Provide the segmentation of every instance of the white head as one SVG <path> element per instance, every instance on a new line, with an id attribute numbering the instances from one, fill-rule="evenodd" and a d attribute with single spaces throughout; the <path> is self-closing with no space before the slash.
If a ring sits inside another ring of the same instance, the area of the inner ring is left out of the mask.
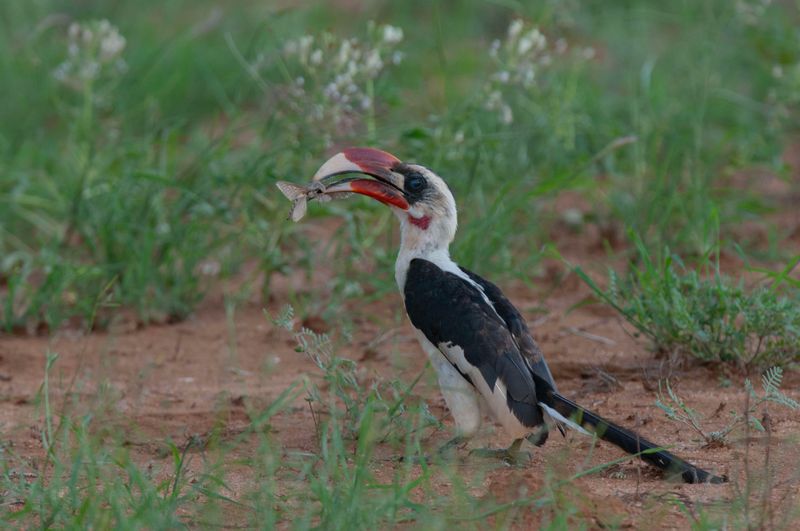
<path id="1" fill-rule="evenodd" d="M 401 254 L 425 255 L 437 251 L 446 251 L 454 238 L 457 226 L 457 212 L 454 198 L 445 181 L 424 166 L 404 163 L 391 154 L 372 148 L 349 148 L 331 157 L 315 174 L 313 181 L 329 181 L 343 174 L 360 173 L 368 175 L 375 179 L 346 179 L 338 183 L 327 185 L 327 191 L 352 192 L 372 197 L 391 207 L 400 222 L 402 239 Z"/>

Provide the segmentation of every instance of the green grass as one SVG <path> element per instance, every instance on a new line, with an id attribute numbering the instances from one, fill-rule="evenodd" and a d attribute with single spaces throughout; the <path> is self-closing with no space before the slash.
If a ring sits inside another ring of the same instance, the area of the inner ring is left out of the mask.
<path id="1" fill-rule="evenodd" d="M 51 380 L 58 369 L 58 355 L 48 355 L 41 390 L 37 398 L 44 458 L 31 459 L 8 444 L 0 447 L 1 522 L 14 527 L 129 529 L 240 526 L 270 529 L 281 523 L 296 529 L 370 529 L 380 526 L 410 525 L 427 529 L 459 528 L 506 528 L 538 522 L 547 529 L 588 528 L 600 521 L 604 527 L 621 527 L 624 515 L 597 507 L 575 481 L 631 459 L 627 456 L 612 462 L 591 466 L 585 456 L 555 455 L 542 469 L 541 487 L 533 492 L 521 488 L 513 498 L 500 500 L 491 493 L 476 496 L 492 466 L 465 474 L 455 458 L 432 454 L 431 461 L 419 461 L 432 448 L 431 435 L 442 428 L 415 391 L 416 382 L 364 380 L 356 363 L 335 355 L 337 346 L 329 337 L 293 327 L 291 309 L 273 321 L 295 335 L 298 351 L 307 354 L 321 370 L 311 378 L 289 384 L 281 394 L 268 402 L 247 401 L 247 421 L 244 428 L 231 431 L 222 422 L 206 433 L 194 434 L 181 441 L 151 437 L 144 440 L 119 407 L 122 397 L 104 384 L 91 393 L 72 393 L 66 408 L 54 405 Z M 662 500 L 685 510 L 697 529 L 717 529 L 721 526 L 770 521 L 787 528 L 792 521 L 792 510 L 768 516 L 759 503 L 751 503 L 748 493 L 739 493 L 722 512 L 714 505 L 686 505 L 682 498 Z M 317 451 L 307 452 L 283 446 L 279 435 L 284 415 L 293 416 L 298 407 L 314 411 Z M 773 370 L 763 381 L 763 397 L 748 387 L 754 401 L 743 422 L 747 426 L 762 426 L 753 416 L 758 403 L 768 400 L 797 408 L 797 404 L 780 393 L 781 373 Z M 770 483 L 748 477 L 744 488 L 770 493 Z"/>
<path id="2" fill-rule="evenodd" d="M 461 477 L 456 462 L 436 457 L 429 463 L 419 459 L 430 446 L 428 438 L 441 427 L 411 385 L 395 381 L 360 382 L 356 363 L 336 356 L 331 339 L 303 329 L 295 332 L 299 351 L 307 354 L 319 365 L 319 379 L 291 383 L 280 396 L 265 404 L 249 403 L 247 427 L 232 435 L 222 427 L 178 441 L 150 439 L 148 444 L 161 444 L 157 451 L 137 451 L 136 432 L 117 409 L 120 397 L 101 389 L 87 404 L 76 401 L 57 413 L 51 402 L 49 379 L 58 365 L 58 355 L 49 355 L 38 402 L 43 427 L 39 437 L 46 454 L 43 460 L 29 460 L 9 446 L 2 447 L 2 471 L 0 489 L 4 509 L 0 521 L 17 527 L 150 528 L 241 526 L 272 528 L 281 521 L 297 529 L 369 529 L 384 525 L 420 525 L 429 530 L 455 525 L 478 528 L 490 517 L 502 528 L 536 512 L 557 527 L 585 522 L 574 506 L 582 497 L 569 488 L 573 479 L 602 469 L 605 465 L 584 470 L 566 481 L 550 474 L 543 491 L 524 495 L 511 502 L 497 502 L 492 495 L 479 497 L 470 493 L 481 485 L 482 475 Z M 302 452 L 282 446 L 274 426 L 281 415 L 291 414 L 302 396 L 315 413 L 317 452 Z M 290 329 L 291 314 L 285 314 L 275 322 Z M 233 487 L 230 476 L 237 470 L 241 474 Z"/>
<path id="3" fill-rule="evenodd" d="M 143 322 L 181 319 L 190 313 L 214 279 L 199 274 L 209 262 L 224 277 L 235 273 L 243 262 L 257 256 L 263 275 L 313 257 L 296 229 L 283 223 L 284 207 L 270 185 L 278 178 L 304 179 L 327 154 L 326 142 L 378 145 L 428 165 L 447 178 L 461 203 L 461 231 L 453 252 L 468 267 L 528 276 L 535 269 L 554 220 L 542 207 L 562 190 L 578 190 L 591 200 L 588 222 L 634 230 L 651 249 L 668 245 L 682 254 L 701 255 L 718 242 L 731 250 L 732 228 L 775 208 L 765 198 L 729 187 L 731 175 L 757 165 L 781 172 L 782 139 L 793 130 L 798 90 L 793 68 L 800 50 L 790 29 L 797 13 L 773 5 L 753 25 L 729 2 L 679 2 L 667 8 L 653 2 L 609 2 L 600 9 L 556 2 L 529 7 L 477 2 L 445 7 L 413 2 L 399 5 L 376 3 L 355 15 L 325 4 L 288 9 L 247 2 L 224 8 L 211 2 L 119 3 L 86 2 L 72 7 L 46 1 L 1 8 L 0 63 L 8 74 L 0 117 L 0 272 L 4 330 L 56 328 L 70 317 L 104 327 L 119 306 L 133 308 Z M 340 121 L 342 110 L 321 94 L 336 70 L 305 67 L 284 51 L 284 44 L 306 33 L 319 39 L 328 30 L 331 53 L 341 39 L 355 36 L 368 48 L 380 40 L 367 21 L 389 22 L 404 29 L 404 39 L 393 46 L 405 55 L 400 65 L 387 65 L 377 79 L 356 78 L 356 85 L 373 99 L 368 109 L 356 108 Z M 127 43 L 119 57 L 128 66 L 105 65 L 90 83 L 62 83 L 52 73 L 68 58 L 69 24 L 102 18 L 116 22 Z M 491 41 L 504 39 L 508 21 L 522 15 L 543 29 L 548 44 L 528 66 L 535 74 L 534 83 L 498 82 L 493 74 L 526 70 L 512 47 L 491 58 Z M 348 230 L 372 242 L 390 218 L 375 205 L 349 203 Z M 354 244 L 353 261 L 373 256 L 370 246 Z M 390 271 L 391 251 L 377 256 L 381 271 Z M 292 92 L 296 77 L 307 78 L 303 95 Z M 377 289 L 391 287 L 390 273 L 378 275 Z M 499 93 L 501 104 L 486 108 L 491 92 Z M 501 106 L 512 112 L 514 122 L 504 123 Z M 92 315 L 98 300 L 109 310 Z M 317 104 L 324 119 L 312 118 Z M 316 215 L 342 211 L 314 209 Z"/>
<path id="4" fill-rule="evenodd" d="M 735 411 L 727 425 L 717 431 L 708 431 L 702 427 L 702 420 L 699 415 L 682 400 L 670 386 L 668 381 L 666 385 L 666 398 L 661 389 L 656 405 L 665 412 L 668 418 L 683 424 L 695 430 L 708 445 L 729 443 L 728 437 L 735 430 L 746 424 L 751 428 L 763 432 L 767 431 L 756 415 L 760 407 L 769 402 L 795 410 L 800 409 L 800 403 L 785 395 L 781 390 L 783 372 L 781 368 L 776 366 L 766 370 L 761 379 L 762 391 L 757 393 L 749 379 L 745 379 L 744 386 L 747 397 L 747 409 L 742 415 Z"/>
<path id="5" fill-rule="evenodd" d="M 797 292 L 784 284 L 779 276 L 770 284 L 759 283 L 751 287 L 722 275 L 717 264 L 707 261 L 705 270 L 689 270 L 666 249 L 662 258 L 652 258 L 641 242 L 637 242 L 639 265 L 633 265 L 630 273 L 622 278 L 613 270 L 609 271 L 608 287 L 603 289 L 579 267 L 575 271 L 600 300 L 613 308 L 640 334 L 647 338 L 652 349 L 671 358 L 692 357 L 709 364 L 727 364 L 745 372 L 777 365 L 795 368 L 800 360 L 800 299 Z M 794 266 L 790 266 L 785 270 L 784 277 Z"/>

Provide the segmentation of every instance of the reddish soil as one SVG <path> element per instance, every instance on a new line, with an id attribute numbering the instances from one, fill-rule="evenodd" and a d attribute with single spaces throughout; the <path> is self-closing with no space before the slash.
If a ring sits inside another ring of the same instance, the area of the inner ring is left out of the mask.
<path id="1" fill-rule="evenodd" d="M 548 359 L 561 391 L 586 406 L 674 449 L 676 453 L 706 469 L 731 476 L 728 485 L 687 485 L 663 481 L 657 471 L 634 460 L 577 480 L 571 498 L 598 528 L 614 524 L 651 528 L 686 528 L 698 503 L 719 505 L 739 496 L 748 475 L 743 466 L 748 455 L 751 483 L 763 473 L 766 442 L 771 441 L 772 502 L 778 515 L 798 509 L 800 415 L 779 407 L 770 407 L 771 438 L 755 432 L 748 443 L 739 432 L 728 446 L 707 449 L 695 431 L 671 421 L 654 405 L 659 379 L 668 376 L 679 395 L 706 419 L 704 426 L 709 432 L 725 426 L 732 410 L 743 410 L 742 376 L 728 375 L 732 383 L 723 387 L 721 372 L 688 364 L 678 368 L 658 359 L 633 337 L 612 312 L 600 306 L 575 305 L 587 297 L 588 291 L 573 274 L 559 279 L 560 264 L 548 264 L 545 289 L 535 290 L 516 283 L 504 284 L 505 292 L 526 316 Z M 255 294 L 228 319 L 221 296 L 210 296 L 192 318 L 179 324 L 83 335 L 63 331 L 50 338 L 0 337 L 0 423 L 3 441 L 11 444 L 20 456 L 41 457 L 41 412 L 33 403 L 42 383 L 47 350 L 60 354 L 51 377 L 57 409 L 77 396 L 79 404 L 97 404 L 98 382 L 109 382 L 102 395 L 116 398 L 109 420 L 124 430 L 132 450 L 142 462 L 167 463 L 162 450 L 165 439 L 180 442 L 222 423 L 233 434 L 247 427 L 246 405 L 268 403 L 304 375 L 317 379 L 319 371 L 305 355 L 295 352 L 292 334 L 269 323 Z M 368 376 L 411 382 L 427 364 L 401 311 L 399 294 L 363 307 L 352 301 L 345 310 L 353 317 L 354 337 L 338 354 L 358 360 Z M 622 457 L 621 451 L 602 443 L 587 457 L 591 441 L 575 433 L 563 438 L 555 433 L 543 448 L 526 448 L 533 456 L 530 466 L 519 469 L 466 462 L 460 466 L 466 475 L 479 467 L 487 475 L 475 495 L 507 501 L 542 488 L 546 469 L 568 474 Z M 318 451 L 312 415 L 300 399 L 297 406 L 275 418 L 274 431 L 286 451 Z M 302 278 L 275 277 L 269 310 L 276 313 L 295 291 L 310 289 Z M 434 414 L 451 424 L 430 368 L 415 391 L 427 400 Z M 506 446 L 510 441 L 487 421 L 478 445 Z M 227 477 L 234 498 L 247 488 L 251 472 L 234 470 Z M 784 386 L 795 399 L 800 399 L 798 374 L 789 374 Z M 449 437 L 448 432 L 438 431 L 429 443 L 432 450 Z M 686 512 L 664 501 L 678 499 L 687 506 Z M 328 281 L 323 273 L 310 284 L 317 287 Z M 525 518 L 530 525 L 542 517 L 541 512 Z M 574 263 L 588 263 L 589 257 L 576 257 Z M 392 473 L 383 462 L 381 475 Z"/>

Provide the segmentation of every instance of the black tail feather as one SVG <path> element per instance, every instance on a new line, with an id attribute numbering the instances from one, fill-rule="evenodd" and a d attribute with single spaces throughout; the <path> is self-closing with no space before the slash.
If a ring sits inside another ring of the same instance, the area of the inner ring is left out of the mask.
<path id="1" fill-rule="evenodd" d="M 631 454 L 639 454 L 641 459 L 669 473 L 679 474 L 686 483 L 723 483 L 728 481 L 727 476 L 716 476 L 685 461 L 665 450 L 656 450 L 662 447 L 628 430 L 617 425 L 582 407 L 554 391 L 548 392 L 548 398 L 552 401 L 551 406 L 562 415 L 575 421 L 582 426 L 595 433 L 600 438 L 618 447 Z"/>

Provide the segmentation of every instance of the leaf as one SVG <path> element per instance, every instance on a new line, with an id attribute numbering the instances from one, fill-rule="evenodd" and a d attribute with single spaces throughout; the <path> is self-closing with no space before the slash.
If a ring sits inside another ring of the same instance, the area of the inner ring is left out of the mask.
<path id="1" fill-rule="evenodd" d="M 781 367 L 776 366 L 768 369 L 762 376 L 762 386 L 766 395 L 780 394 L 779 388 L 781 387 L 783 372 Z"/>
<path id="2" fill-rule="evenodd" d="M 761 423 L 756 417 L 750 416 L 750 422 L 753 428 L 754 428 L 759 431 L 764 432 L 766 431 L 762 424 Z"/>

